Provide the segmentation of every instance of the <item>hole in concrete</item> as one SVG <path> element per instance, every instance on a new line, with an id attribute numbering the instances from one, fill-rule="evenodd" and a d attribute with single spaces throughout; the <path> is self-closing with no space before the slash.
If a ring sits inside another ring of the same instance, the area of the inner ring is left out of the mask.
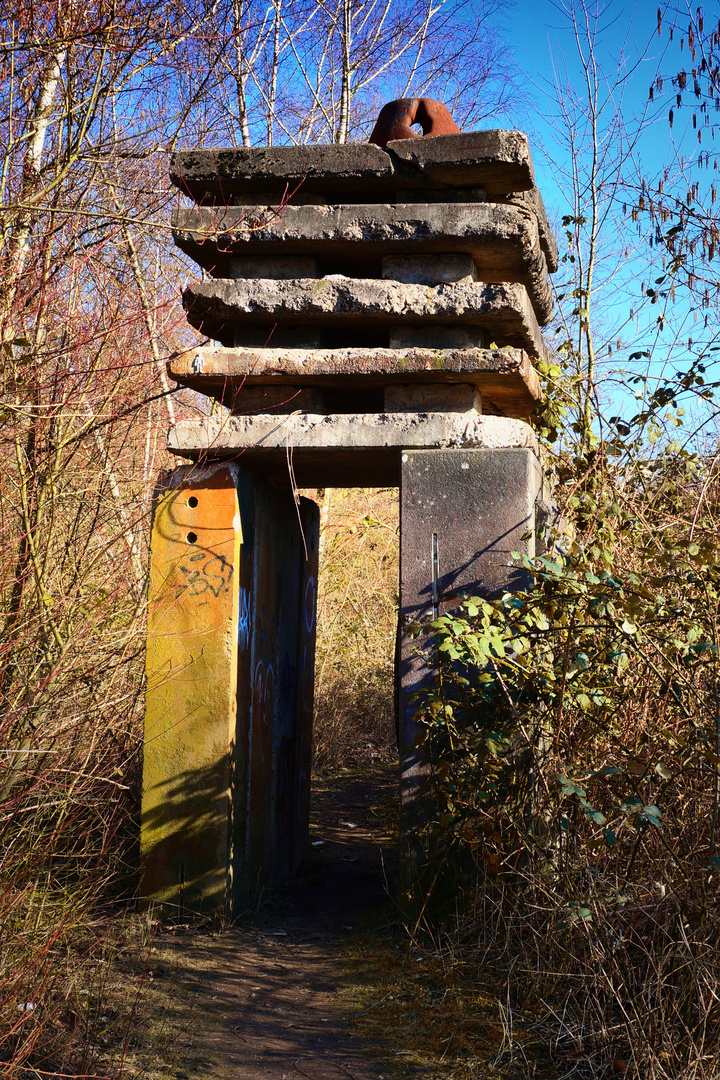
<path id="1" fill-rule="evenodd" d="M 191 496 L 188 500 L 188 504 L 191 508 L 195 508 L 198 504 L 198 500 L 196 496 Z"/>
<path id="2" fill-rule="evenodd" d="M 318 592 L 315 686 L 314 763 L 317 772 L 332 772 L 338 769 L 372 768 L 375 762 L 397 761 L 394 724 L 394 656 L 397 621 L 399 501 L 397 488 L 329 488 L 304 492 L 320 504 L 321 529 Z"/>
<path id="3" fill-rule="evenodd" d="M 197 541 L 197 535 L 193 532 L 189 532 L 187 535 L 187 542 L 194 545 Z"/>
<path id="4" fill-rule="evenodd" d="M 310 854 L 301 879 L 304 884 L 294 892 L 292 917 L 298 921 L 298 935 L 312 932 L 324 938 L 349 925 L 356 927 L 376 918 L 394 887 L 396 831 L 398 804 L 398 761 L 394 717 L 394 659 L 397 618 L 399 501 L 397 488 L 330 488 L 305 490 L 304 494 L 319 503 L 321 524 L 315 677 L 314 763 L 311 790 Z"/>

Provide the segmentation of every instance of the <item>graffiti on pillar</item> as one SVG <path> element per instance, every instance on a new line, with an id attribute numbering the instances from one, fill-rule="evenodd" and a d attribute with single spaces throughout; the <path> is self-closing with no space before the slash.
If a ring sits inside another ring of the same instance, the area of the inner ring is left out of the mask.
<path id="1" fill-rule="evenodd" d="M 307 632 L 311 633 L 314 627 L 316 614 L 316 606 L 315 602 L 316 592 L 316 585 L 313 577 L 309 576 L 306 584 L 304 600 L 304 621 Z"/>
<path id="2" fill-rule="evenodd" d="M 257 594 L 255 598 L 256 606 L 256 620 L 257 650 L 264 655 L 271 655 L 276 646 L 278 627 L 277 618 L 266 603 L 257 611 L 258 598 Z"/>
<path id="3" fill-rule="evenodd" d="M 184 591 L 187 595 L 197 598 L 205 597 L 209 593 L 216 597 L 229 590 L 234 568 L 224 555 L 203 551 L 196 551 L 192 554 L 182 559 L 178 565 L 179 572 L 185 576 Z M 205 599 L 200 601 L 201 605 L 209 601 Z"/>
<path id="4" fill-rule="evenodd" d="M 273 720 L 275 701 L 275 677 L 272 665 L 266 665 L 261 659 L 256 665 L 253 683 L 253 691 L 254 719 L 271 726 Z"/>
<path id="5" fill-rule="evenodd" d="M 251 601 L 249 589 L 241 588 L 239 596 L 238 627 L 238 631 L 237 636 L 239 649 L 242 651 L 248 648 L 250 642 L 251 624 Z"/>

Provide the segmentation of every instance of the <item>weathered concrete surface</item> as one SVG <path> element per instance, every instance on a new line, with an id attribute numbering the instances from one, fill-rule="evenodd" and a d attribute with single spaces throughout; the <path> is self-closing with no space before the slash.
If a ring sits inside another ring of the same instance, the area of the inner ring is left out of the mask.
<path id="1" fill-rule="evenodd" d="M 394 349 L 410 349 L 420 347 L 431 347 L 437 349 L 457 349 L 486 348 L 490 343 L 491 332 L 478 326 L 459 325 L 455 327 L 437 324 L 431 326 L 410 324 L 396 324 L 389 329 L 388 346 Z M 500 344 L 504 344 L 502 335 L 500 335 Z"/>
<path id="2" fill-rule="evenodd" d="M 528 191 L 489 196 L 482 188 L 445 188 L 435 190 L 425 188 L 409 189 L 399 189 L 395 194 L 397 204 L 415 204 L 431 202 L 440 203 L 496 203 L 502 205 L 513 205 L 536 214 L 540 241 L 550 273 L 557 271 L 559 258 L 557 245 L 540 192 L 536 187 Z M 234 259 L 232 276 L 240 277 L 244 276 L 253 277 L 322 276 L 325 271 L 320 269 L 316 259 L 310 270 L 299 273 L 291 273 L 284 268 L 284 263 L 290 261 L 283 257 L 248 256 Z M 256 213 L 259 206 L 264 207 L 268 216 L 277 217 L 282 211 L 277 194 L 267 193 L 250 193 L 243 199 L 237 198 L 232 205 L 249 206 L 248 213 Z M 289 205 L 327 205 L 328 201 L 324 196 L 296 192 L 289 201 Z M 367 193 L 362 192 L 356 202 L 368 203 Z M 309 264 L 313 256 L 297 256 L 306 259 Z M 344 197 L 346 203 L 353 200 Z"/>
<path id="3" fill-rule="evenodd" d="M 385 386 L 384 395 L 385 412 L 466 412 L 472 410 L 482 413 L 482 398 L 478 387 L 471 384 L 442 384 L 404 383 Z"/>
<path id="4" fill-rule="evenodd" d="M 526 190 L 532 187 L 534 174 L 526 135 L 514 131 L 489 130 L 441 137 L 443 142 L 416 152 L 415 158 L 404 151 L 400 142 L 391 143 L 386 152 L 371 144 L 238 148 L 178 151 L 172 155 L 170 169 L 171 182 L 196 201 L 232 203 L 235 197 L 254 192 L 274 192 L 291 197 L 295 191 L 310 191 L 345 199 L 356 193 L 365 198 L 390 195 L 399 187 L 441 187 L 449 183 L 470 187 L 482 187 L 493 194 Z M 440 175 L 443 157 L 453 159 L 459 156 L 460 162 L 450 182 Z"/>
<path id="5" fill-rule="evenodd" d="M 231 748 L 235 735 L 237 674 L 238 560 L 241 536 L 236 488 L 237 470 L 231 463 L 203 469 L 178 469 L 169 479 L 170 486 L 158 496 L 152 531 L 146 668 L 147 678 L 141 829 L 142 899 L 156 904 L 160 914 L 176 916 L 195 911 L 229 912 L 228 877 L 231 855 Z"/>
<path id="6" fill-rule="evenodd" d="M 525 426 L 525 445 L 521 445 L 518 431 L 514 440 L 506 439 L 504 447 L 498 440 L 492 448 L 476 446 L 434 451 L 405 450 L 402 458 L 401 493 L 401 615 L 408 622 L 433 614 L 432 532 L 438 535 L 438 595 L 440 612 L 453 607 L 461 593 L 471 591 L 486 597 L 523 587 L 530 580 L 511 552 L 523 552 L 531 558 L 535 555 L 534 525 L 535 503 L 542 489 L 542 472 L 535 438 L 529 426 L 514 420 L 518 428 Z M 507 434 L 503 421 L 497 430 Z"/>
<path id="7" fill-rule="evenodd" d="M 311 500 L 299 499 L 228 464 L 176 469 L 159 498 L 153 522 L 147 653 L 147 681 L 141 832 L 142 898 L 165 915 L 175 916 L 197 912 L 231 917 L 266 888 L 284 884 L 293 876 L 306 854 L 309 805 L 319 510 Z"/>
<path id="8" fill-rule="evenodd" d="M 252 414 L 270 411 L 279 411 L 285 414 L 296 411 L 316 413 L 328 412 L 322 390 L 318 388 L 303 389 L 283 384 L 281 385 L 244 386 L 238 400 L 238 413 Z"/>
<path id="9" fill-rule="evenodd" d="M 381 349 L 349 349 L 325 350 L 231 349 L 199 347 L 173 358 L 168 364 L 168 373 L 172 379 L 197 391 L 216 398 L 238 412 L 250 412 L 243 405 L 243 395 L 256 387 L 281 384 L 286 391 L 303 387 L 346 388 L 355 395 L 368 389 L 381 388 L 392 382 L 406 382 L 409 375 L 415 383 L 471 382 L 480 389 L 487 409 L 512 417 L 528 417 L 542 397 L 538 377 L 527 354 L 523 350 L 497 349 L 431 350 L 422 348 L 401 350 Z M 297 406 L 289 402 L 286 412 L 294 411 Z"/>
<path id="10" fill-rule="evenodd" d="M 556 238 L 548 218 L 541 192 L 536 186 L 527 191 L 494 195 L 491 200 L 506 205 L 514 205 L 531 211 L 536 215 L 541 242 L 550 274 L 555 273 L 559 265 L 559 253 Z"/>
<path id="11" fill-rule="evenodd" d="M 309 808 L 319 510 L 316 504 L 302 497 L 296 505 L 293 495 L 242 471 L 239 475 L 239 511 L 243 537 L 241 553 L 242 580 L 237 628 L 238 670 L 238 722 L 234 750 L 233 915 L 261 897 L 264 890 L 284 884 L 293 877 L 307 852 Z"/>
<path id="12" fill-rule="evenodd" d="M 297 255 L 293 256 L 283 255 L 269 256 L 255 255 L 244 258 L 238 257 L 233 262 L 233 277 L 241 278 L 262 279 L 317 278 L 322 276 L 318 261 L 313 255 Z"/>
<path id="13" fill-rule="evenodd" d="M 410 139 L 387 143 L 387 151 L 401 162 L 419 171 L 433 181 L 458 186 L 482 186 L 490 194 L 527 190 L 533 186 L 534 174 L 527 136 L 523 132 L 509 130 L 488 130 L 475 132 L 442 135 L 429 139 Z"/>
<path id="14" fill-rule="evenodd" d="M 491 333 L 498 344 L 520 347 L 537 356 L 544 353 L 542 336 L 525 288 L 518 284 L 451 283 L 434 286 L 403 284 L 395 281 L 336 277 L 317 280 L 238 280 L 216 279 L 197 282 L 184 291 L 183 300 L 189 322 L 202 333 L 227 345 L 235 344 L 237 329 L 309 324 L 345 330 L 351 342 L 353 329 L 359 327 L 364 331 L 371 320 L 373 328 L 386 330 L 400 322 L 426 327 L 429 348 L 433 346 L 432 327 L 436 324 L 478 327 Z"/>
<path id="15" fill-rule="evenodd" d="M 299 487 L 332 486 L 372 486 L 395 485 L 399 483 L 401 454 L 408 449 L 442 450 L 457 447 L 480 448 L 538 448 L 530 425 L 519 420 L 480 414 L 472 410 L 464 413 L 447 412 L 315 415 L 210 417 L 206 419 L 180 422 L 168 433 L 168 448 L 172 453 L 191 458 L 209 454 L 214 458 L 230 457 L 240 462 L 243 468 L 285 483 L 289 481 L 289 460 Z"/>
<path id="16" fill-rule="evenodd" d="M 385 193 L 393 190 L 395 174 L 392 158 L 377 146 L 365 144 L 289 146 L 195 150 L 177 151 L 170 158 L 170 180 L 186 194 L 198 202 L 207 201 L 232 204 L 234 196 L 257 192 L 275 192 L 281 197 L 292 197 L 296 190 L 338 195 L 346 190 L 363 189 Z"/>
<path id="17" fill-rule="evenodd" d="M 400 655 L 399 718 L 405 839 L 411 845 L 418 813 L 422 814 L 422 793 L 427 771 L 421 751 L 413 745 L 417 727 L 413 718 L 419 703 L 412 698 L 427 678 L 427 666 L 423 658 L 423 641 L 411 638 L 405 630 L 410 622 L 434 616 L 433 534 L 436 538 L 437 560 L 437 611 L 441 614 L 455 606 L 461 593 L 488 597 L 527 586 L 529 577 L 512 556 L 512 551 L 535 556 L 535 502 L 542 488 L 542 473 L 532 431 L 528 428 L 525 448 L 507 443 L 505 447 L 452 449 L 427 452 L 408 449 L 401 457 L 400 509 Z"/>
<path id="18" fill-rule="evenodd" d="M 175 243 L 201 266 L 217 277 L 234 277 L 233 258 L 253 254 L 311 254 L 319 257 L 331 255 L 346 267 L 341 272 L 352 271 L 357 261 L 386 256 L 465 253 L 472 255 L 480 282 L 518 282 L 526 286 L 539 323 L 544 326 L 552 314 L 552 295 L 536 217 L 532 211 L 509 205 L 452 203 L 423 203 L 403 205 L 369 204 L 359 205 L 286 207 L 279 216 L 266 209 L 241 207 L 176 209 L 173 219 Z"/>
<path id="19" fill-rule="evenodd" d="M 475 266 L 471 256 L 467 254 L 452 255 L 384 257 L 382 261 L 382 278 L 408 284 L 419 284 L 433 286 L 443 283 L 470 282 L 477 280 Z"/>

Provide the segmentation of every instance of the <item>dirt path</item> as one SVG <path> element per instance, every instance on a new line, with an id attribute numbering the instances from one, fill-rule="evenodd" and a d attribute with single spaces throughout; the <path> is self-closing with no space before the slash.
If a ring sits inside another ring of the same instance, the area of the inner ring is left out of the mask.
<path id="1" fill-rule="evenodd" d="M 386 888 L 394 875 L 393 809 L 396 785 L 395 770 L 385 767 L 370 775 L 349 777 L 316 785 L 311 830 L 311 857 L 301 880 L 276 897 L 244 928 L 215 933 L 190 930 L 159 935 L 152 963 L 154 1009 L 166 1036 L 163 1076 L 209 1080 L 289 1080 L 292 1076 L 312 1080 L 380 1080 L 384 1069 L 353 1032 L 347 1018 L 348 998 L 343 988 L 344 968 L 342 956 L 358 932 L 393 916 Z"/>

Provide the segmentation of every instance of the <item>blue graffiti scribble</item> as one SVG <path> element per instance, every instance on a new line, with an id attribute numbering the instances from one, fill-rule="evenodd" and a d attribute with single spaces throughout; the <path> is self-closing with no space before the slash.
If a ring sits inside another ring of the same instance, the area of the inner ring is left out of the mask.
<path id="1" fill-rule="evenodd" d="M 304 601 L 304 619 L 306 631 L 310 634 L 315 626 L 316 608 L 316 590 L 314 578 L 309 576 L 307 580 Z"/>
<path id="2" fill-rule="evenodd" d="M 251 622 L 251 604 L 249 591 L 244 588 L 240 590 L 239 601 L 238 628 L 237 637 L 240 650 L 244 650 L 248 647 L 250 642 Z"/>

